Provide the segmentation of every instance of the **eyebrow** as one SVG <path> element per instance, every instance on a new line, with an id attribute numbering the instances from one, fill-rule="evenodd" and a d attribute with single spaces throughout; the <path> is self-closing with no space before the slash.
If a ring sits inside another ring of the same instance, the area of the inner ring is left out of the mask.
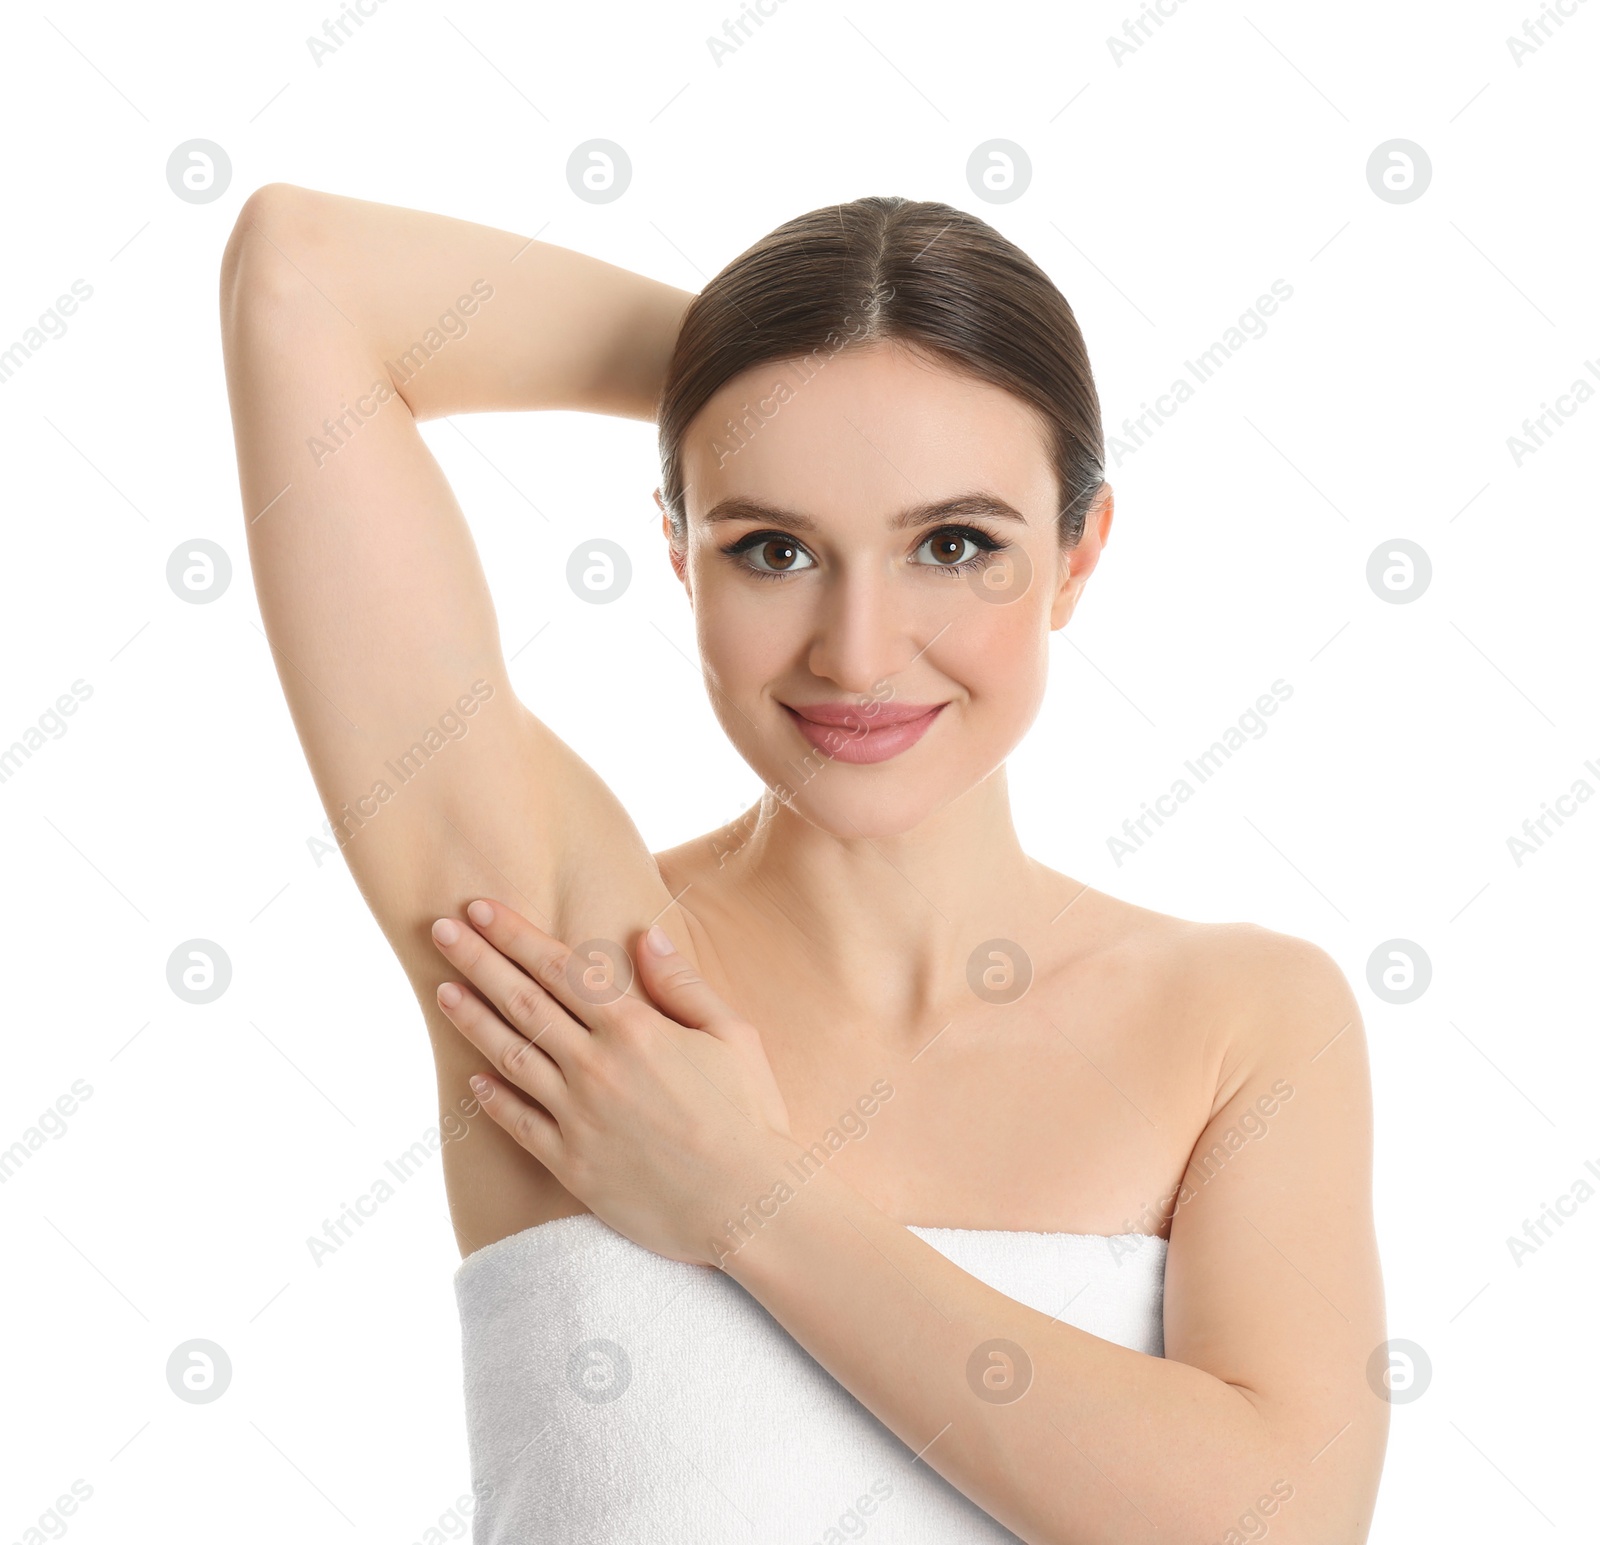
<path id="1" fill-rule="evenodd" d="M 891 529 L 902 530 L 960 518 L 985 517 L 1027 524 L 1026 517 L 998 496 L 980 491 L 973 491 L 904 508 L 891 517 L 888 523 Z M 719 501 L 702 517 L 707 526 L 733 521 L 748 520 L 765 522 L 797 532 L 816 532 L 819 523 L 809 516 L 744 496 L 730 496 Z"/>

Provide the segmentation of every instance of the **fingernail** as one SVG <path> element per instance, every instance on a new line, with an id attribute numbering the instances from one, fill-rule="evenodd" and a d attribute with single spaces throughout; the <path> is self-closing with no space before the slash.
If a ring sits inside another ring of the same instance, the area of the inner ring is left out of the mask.
<path id="1" fill-rule="evenodd" d="M 441 1004 L 447 1008 L 454 1007 L 460 1003 L 462 996 L 460 988 L 454 982 L 447 982 L 440 985 L 437 991 L 437 997 Z"/>
<path id="2" fill-rule="evenodd" d="M 432 925 L 432 936 L 437 943 L 447 946 L 454 944 L 459 936 L 459 930 L 457 925 L 453 920 L 441 918 Z"/>
<path id="3" fill-rule="evenodd" d="M 475 1075 L 469 1079 L 470 1086 L 480 1098 L 488 1096 L 493 1088 L 488 1079 Z"/>
<path id="4" fill-rule="evenodd" d="M 467 907 L 467 914 L 473 923 L 481 927 L 490 924 L 493 919 L 493 909 L 488 903 L 482 900 L 475 900 Z"/>
<path id="5" fill-rule="evenodd" d="M 646 935 L 646 942 L 651 951 L 658 956 L 666 956 L 673 953 L 674 947 L 670 938 L 662 927 L 653 923 Z"/>

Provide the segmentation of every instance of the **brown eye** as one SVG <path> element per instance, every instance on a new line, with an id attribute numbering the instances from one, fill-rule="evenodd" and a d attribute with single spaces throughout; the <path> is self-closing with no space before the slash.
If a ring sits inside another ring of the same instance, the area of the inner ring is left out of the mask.
<path id="1" fill-rule="evenodd" d="M 767 578 L 798 573 L 815 566 L 815 562 L 805 548 L 789 537 L 776 533 L 757 532 L 750 534 L 725 551 L 750 572 Z"/>
<path id="2" fill-rule="evenodd" d="M 997 551 L 1002 545 L 980 531 L 970 528 L 953 527 L 935 531 L 922 540 L 917 550 L 919 566 L 944 568 L 948 572 L 965 571 L 980 565 L 988 552 Z"/>

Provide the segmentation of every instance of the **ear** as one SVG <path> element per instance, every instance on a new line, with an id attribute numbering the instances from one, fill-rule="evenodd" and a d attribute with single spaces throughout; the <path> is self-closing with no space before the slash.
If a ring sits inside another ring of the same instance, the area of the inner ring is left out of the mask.
<path id="1" fill-rule="evenodd" d="M 1114 513 L 1114 494 L 1110 485 L 1103 480 L 1085 519 L 1083 533 L 1075 547 L 1061 555 L 1060 580 L 1051 608 L 1051 627 L 1054 631 L 1064 626 L 1073 614 L 1084 586 L 1098 562 L 1109 535 Z"/>
<path id="2" fill-rule="evenodd" d="M 662 533 L 668 545 L 668 555 L 676 577 L 689 590 L 686 567 L 686 553 L 674 540 L 671 521 L 658 486 L 653 492 L 653 497 L 657 506 L 661 513 L 661 525 Z M 692 605 L 692 591 L 690 597 Z"/>

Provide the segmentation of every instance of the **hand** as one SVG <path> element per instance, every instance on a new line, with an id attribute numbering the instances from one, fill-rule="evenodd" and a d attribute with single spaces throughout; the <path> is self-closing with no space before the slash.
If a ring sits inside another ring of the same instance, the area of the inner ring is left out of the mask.
<path id="1" fill-rule="evenodd" d="M 650 1250 L 673 1259 L 716 1266 L 728 1222 L 773 1188 L 793 1145 L 785 1106 L 757 1031 L 716 996 L 660 928 L 652 928 L 634 950 L 640 979 L 660 1009 L 624 992 L 611 963 L 597 951 L 586 961 L 503 904 L 479 900 L 466 909 L 472 927 L 444 918 L 432 925 L 435 945 L 473 986 L 445 982 L 436 994 L 442 1011 L 498 1072 L 475 1091 L 489 1115 L 609 1226 Z"/>

